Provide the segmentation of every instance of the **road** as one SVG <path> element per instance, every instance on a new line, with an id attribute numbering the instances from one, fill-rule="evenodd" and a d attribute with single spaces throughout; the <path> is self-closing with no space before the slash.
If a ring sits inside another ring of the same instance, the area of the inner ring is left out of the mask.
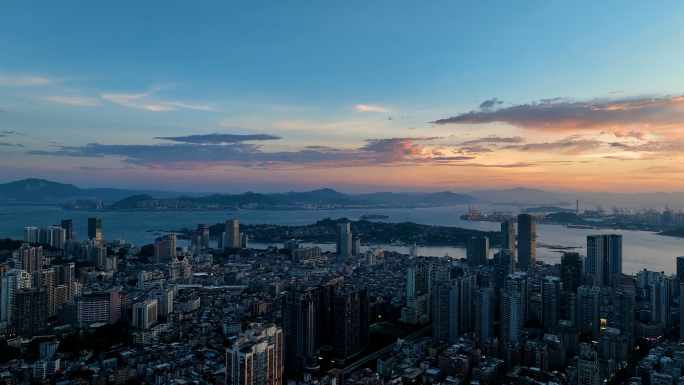
<path id="1" fill-rule="evenodd" d="M 375 360 L 390 352 L 396 347 L 396 343 L 393 343 L 375 352 L 365 356 L 346 367 L 342 369 L 345 374 L 352 372 L 371 360 Z M 429 325 L 401 339 L 407 341 L 412 340 L 432 330 L 433 325 Z"/>

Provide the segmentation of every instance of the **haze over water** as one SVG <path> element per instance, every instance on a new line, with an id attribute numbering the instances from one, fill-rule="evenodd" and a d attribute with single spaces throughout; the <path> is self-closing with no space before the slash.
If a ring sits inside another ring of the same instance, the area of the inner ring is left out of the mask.
<path id="1" fill-rule="evenodd" d="M 23 239 L 23 229 L 30 226 L 45 227 L 60 223 L 60 219 L 72 219 L 79 240 L 85 239 L 87 232 L 87 217 L 98 216 L 103 219 L 103 237 L 109 241 L 119 237 L 138 246 L 153 243 L 159 231 L 179 230 L 186 227 L 194 230 L 199 222 L 212 225 L 232 218 L 246 224 L 308 225 L 325 218 L 337 219 L 344 217 L 354 220 L 360 219 L 361 215 L 371 213 L 384 214 L 390 216 L 380 222 L 413 222 L 421 224 L 458 227 L 489 231 L 500 231 L 500 222 L 469 221 L 460 219 L 460 215 L 468 210 L 468 206 L 380 209 L 375 210 L 361 209 L 272 211 L 251 210 L 228 213 L 224 211 L 193 211 L 165 212 L 161 215 L 156 215 L 152 212 L 101 212 L 71 211 L 49 206 L 0 206 L 0 230 L 0 238 Z M 537 224 L 537 242 L 578 248 L 573 250 L 585 255 L 586 235 L 614 233 L 623 235 L 623 272 L 629 274 L 645 269 L 675 274 L 675 257 L 684 255 L 684 239 L 657 235 L 649 232 L 621 230 L 569 229 L 560 225 Z M 465 257 L 465 248 L 456 246 L 419 246 L 419 255 L 424 256 L 443 256 L 448 253 L 452 257 L 460 258 Z M 551 263 L 560 262 L 561 252 L 538 246 L 536 259 Z M 384 249 L 408 254 L 408 246 L 388 246 L 389 240 L 371 240 L 362 238 L 361 242 L 366 245 L 371 243 Z M 477 208 L 484 212 L 509 209 L 513 212 L 518 208 L 481 205 Z M 334 250 L 334 245 L 322 244 L 323 251 Z M 264 247 L 263 243 L 250 242 L 254 247 Z M 274 242 L 269 244 L 283 246 Z M 491 255 L 497 250 L 492 248 Z"/>

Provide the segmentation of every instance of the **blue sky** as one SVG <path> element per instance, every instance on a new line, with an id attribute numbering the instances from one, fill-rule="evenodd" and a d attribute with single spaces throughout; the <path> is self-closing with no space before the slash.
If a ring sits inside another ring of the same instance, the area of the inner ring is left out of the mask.
<path id="1" fill-rule="evenodd" d="M 682 190 L 679 152 L 684 146 L 680 125 L 684 120 L 680 98 L 684 89 L 681 66 L 684 5 L 675 1 L 652 4 L 613 2 L 431 2 L 427 4 L 396 1 L 358 2 L 5 2 L 0 5 L 0 162 L 7 166 L 0 183 L 34 176 L 88 187 L 123 184 L 135 188 L 158 188 L 209 191 L 277 191 L 332 187 L 345 191 L 408 190 L 468 190 L 482 187 L 505 188 L 521 185 L 550 189 L 598 189 L 618 191 Z M 615 169 L 651 179 L 647 186 L 615 177 Z M 191 136 L 207 135 L 204 140 L 184 141 Z M 479 110 L 476 120 L 462 114 Z M 245 137 L 215 137 L 214 133 Z"/>

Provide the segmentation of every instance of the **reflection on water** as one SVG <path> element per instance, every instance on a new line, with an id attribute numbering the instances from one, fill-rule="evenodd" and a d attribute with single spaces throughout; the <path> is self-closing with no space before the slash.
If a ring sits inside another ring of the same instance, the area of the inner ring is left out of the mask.
<path id="1" fill-rule="evenodd" d="M 189 212 L 165 212 L 161 215 L 156 215 L 152 212 L 98 212 L 66 211 L 56 207 L 36 206 L 0 206 L 0 212 L 7 214 L 0 217 L 0 237 L 23 239 L 23 229 L 28 226 L 45 227 L 60 223 L 61 219 L 73 219 L 74 229 L 78 234 L 78 239 L 83 240 L 87 232 L 87 217 L 102 216 L 103 236 L 107 239 L 124 238 L 126 242 L 142 245 L 152 243 L 157 236 L 146 230 L 177 230 L 185 227 L 195 229 L 198 223 L 214 224 L 233 218 L 247 224 L 307 225 L 328 217 L 334 219 L 345 217 L 357 221 L 362 215 L 370 213 L 388 215 L 387 219 L 377 220 L 385 222 L 412 222 L 424 224 L 459 227 L 490 231 L 499 231 L 501 225 L 497 222 L 464 221 L 459 216 L 468 210 L 468 206 L 436 207 L 404 209 L 374 209 L 275 211 L 235 211 L 229 216 L 224 212 L 199 211 Z M 564 226 L 537 224 L 537 241 L 549 244 L 578 247 L 574 250 L 584 255 L 587 235 L 614 233 L 623 234 L 623 272 L 632 273 L 646 268 L 671 274 L 675 272 L 675 257 L 684 255 L 684 239 L 659 236 L 648 232 L 620 230 L 569 229 Z M 465 249 L 457 246 L 426 246 L 418 248 L 420 255 L 437 256 L 449 255 L 458 258 L 465 258 Z M 561 251 L 537 247 L 537 259 L 552 263 L 560 262 Z M 388 246 L 389 240 L 373 240 L 361 239 L 362 243 L 372 243 L 385 249 L 408 254 L 408 246 Z M 479 205 L 477 209 L 483 212 L 498 210 L 517 211 L 517 207 Z M 333 250 L 334 245 L 322 245 L 324 250 Z"/>

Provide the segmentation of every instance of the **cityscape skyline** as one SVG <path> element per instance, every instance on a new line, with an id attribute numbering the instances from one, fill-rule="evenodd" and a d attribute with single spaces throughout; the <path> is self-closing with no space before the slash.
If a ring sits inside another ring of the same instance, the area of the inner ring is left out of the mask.
<path id="1" fill-rule="evenodd" d="M 645 4 L 627 9 L 618 3 L 500 4 L 492 10 L 477 4 L 435 3 L 419 7 L 396 1 L 391 8 L 381 4 L 229 4 L 205 6 L 173 3 L 162 9 L 150 4 L 122 3 L 89 7 L 45 3 L 36 8 L 19 3 L 0 5 L 0 34 L 5 54 L 0 60 L 0 163 L 7 166 L 0 183 L 31 177 L 59 180 L 85 187 L 107 187 L 114 181 L 132 188 L 178 189 L 180 178 L 183 191 L 285 191 L 329 187 L 349 192 L 394 191 L 466 191 L 475 188 L 505 189 L 518 186 L 569 191 L 663 192 L 682 191 L 681 164 L 684 80 L 679 75 L 681 33 L 679 22 L 683 4 Z"/>

